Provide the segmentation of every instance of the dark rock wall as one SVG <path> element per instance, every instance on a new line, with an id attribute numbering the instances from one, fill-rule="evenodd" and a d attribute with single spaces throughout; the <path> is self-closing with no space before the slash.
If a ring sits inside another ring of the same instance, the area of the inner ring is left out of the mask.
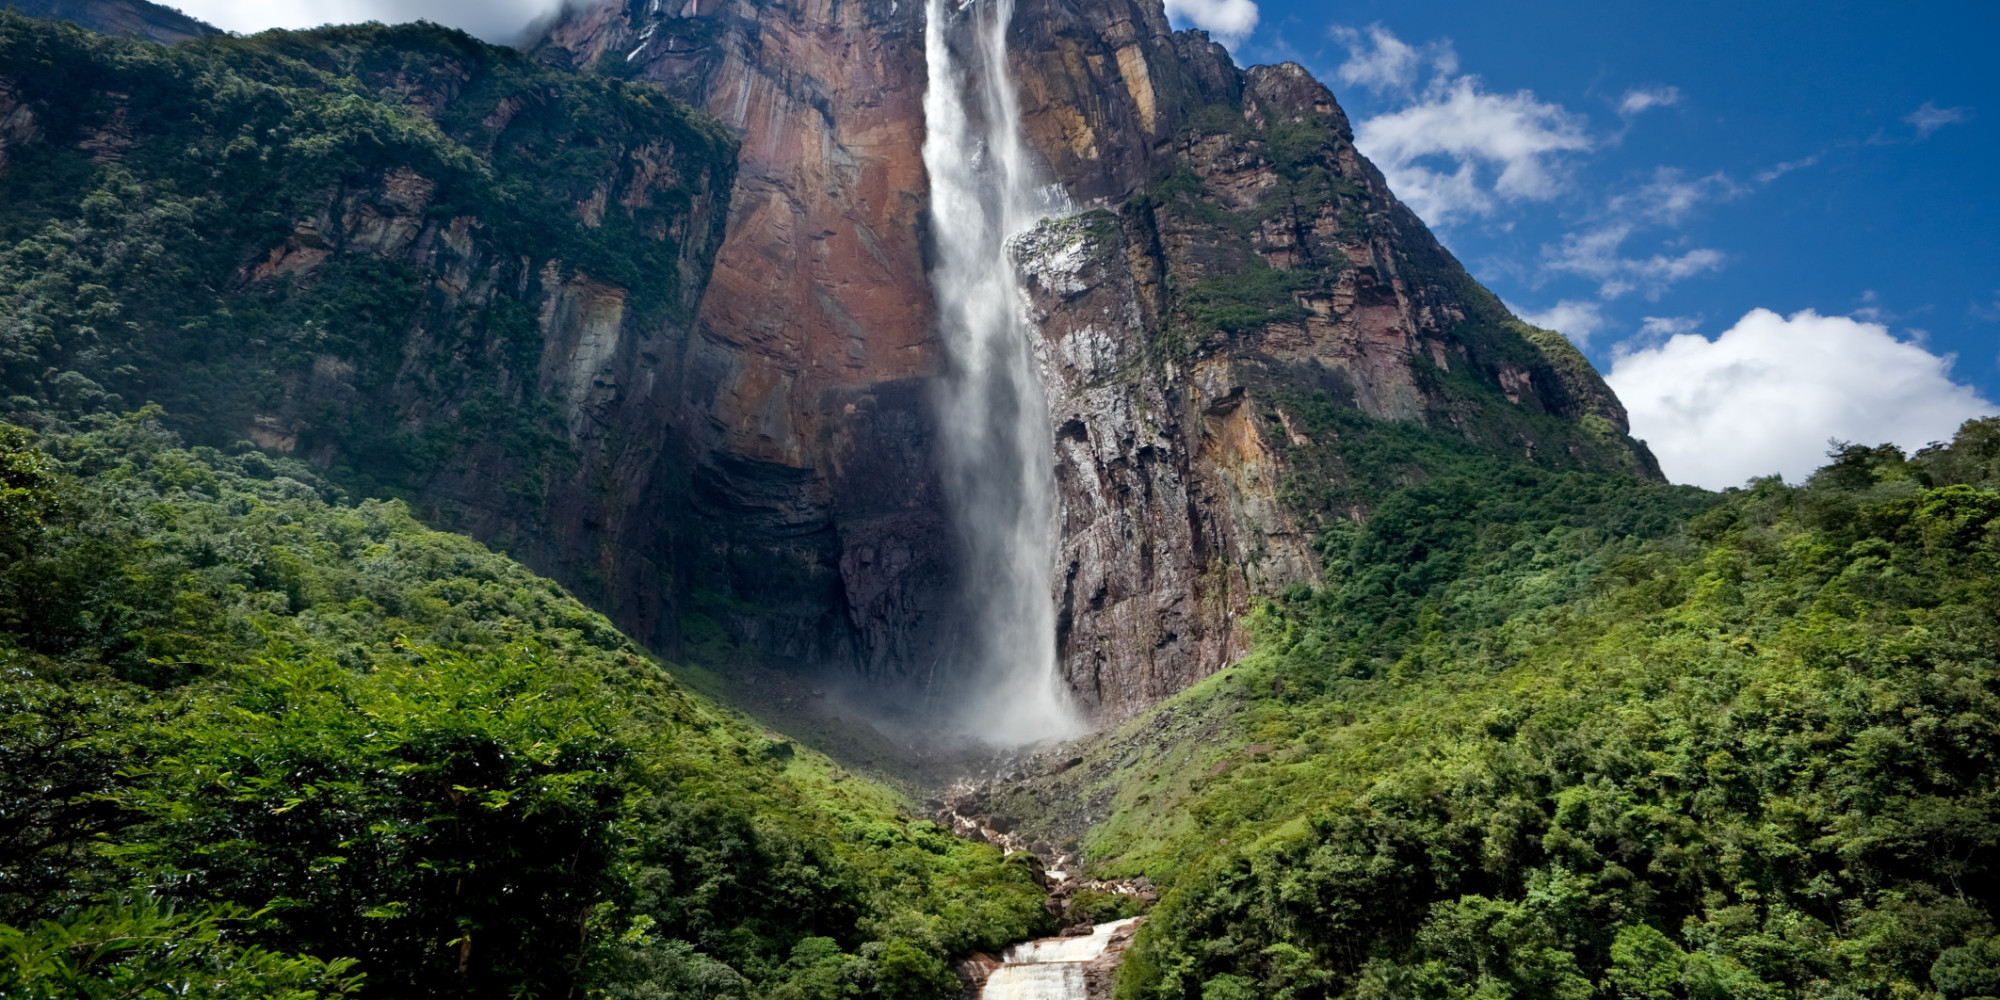
<path id="1" fill-rule="evenodd" d="M 922 3 L 837 3 L 820 0 L 630 0 L 582 9 L 555 25 L 539 49 L 547 57 L 576 67 L 651 80 L 741 132 L 743 139 L 727 230 L 695 323 L 683 394 L 702 543 L 728 597 L 703 606 L 738 639 L 801 664 L 859 672 L 880 681 L 905 680 L 916 665 L 936 663 L 950 631 L 953 543 L 933 464 L 930 380 L 941 363 L 923 254 L 928 185 L 921 154 L 925 76 Z"/>
<path id="2" fill-rule="evenodd" d="M 1140 0 L 1022 0 L 1009 40 L 1028 141 L 1087 214 L 1042 228 L 1017 248 L 1041 334 L 1038 348 L 1056 434 L 1064 558 L 1052 586 L 1064 673 L 1081 703 L 1099 719 L 1123 717 L 1222 667 L 1248 648 L 1241 618 L 1254 597 L 1319 574 L 1309 543 L 1318 516 L 1280 498 L 1291 451 L 1310 444 L 1279 400 L 1314 393 L 1384 420 L 1413 422 L 1505 452 L 1655 475 L 1610 392 L 1568 344 L 1520 325 L 1445 252 L 1353 147 L 1350 126 L 1329 92 L 1295 65 L 1240 70 L 1200 32 L 1173 32 L 1159 4 Z M 953 547 L 930 459 L 929 384 L 941 364 L 924 270 L 926 192 L 922 159 L 922 4 L 631 0 L 574 11 L 541 44 L 545 58 L 657 82 L 744 133 L 728 233 L 698 316 L 686 380 L 697 502 L 737 603 L 717 610 L 738 637 L 800 662 L 847 667 L 889 682 L 923 673 L 950 639 Z"/>

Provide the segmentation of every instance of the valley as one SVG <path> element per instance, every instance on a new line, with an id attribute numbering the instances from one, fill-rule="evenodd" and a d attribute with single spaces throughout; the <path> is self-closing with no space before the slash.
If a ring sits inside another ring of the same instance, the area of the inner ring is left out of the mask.
<path id="1" fill-rule="evenodd" d="M 1296 64 L 1247 66 L 1149 0 L 867 3 L 604 0 L 571 6 L 515 49 L 423 23 L 230 36 L 135 0 L 0 11 L 0 947 L 0 994 L 35 998 L 553 996 L 638 1000 L 1721 998 L 1972 1000 L 1999 995 L 2000 418 L 1921 450 L 1836 441 L 1816 474 L 1717 492 L 1668 483 L 1606 383 L 1564 336 L 1523 322 L 1467 273 L 1360 152 L 1336 95 Z"/>

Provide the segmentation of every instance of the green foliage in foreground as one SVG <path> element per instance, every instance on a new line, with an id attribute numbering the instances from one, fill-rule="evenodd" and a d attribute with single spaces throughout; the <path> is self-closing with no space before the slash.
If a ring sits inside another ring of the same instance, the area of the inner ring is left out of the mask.
<path id="1" fill-rule="evenodd" d="M 178 447 L 147 411 L 39 444 L 9 428 L 0 460 L 8 554 L 0 570 L 0 946 L 5 996 L 295 997 L 457 995 L 652 997 L 939 997 L 957 989 L 946 960 L 1046 930 L 1050 919 L 1028 868 L 901 813 L 895 797 L 681 690 L 656 663 L 554 585 L 468 540 L 423 529 L 398 502 L 344 505 L 302 464 Z"/>
<path id="2" fill-rule="evenodd" d="M 1329 589 L 1293 595 L 1270 610 L 1258 654 L 1166 708 L 1185 725 L 1209 719 L 1232 751 L 1217 756 L 1166 740 L 1134 756 L 1117 817 L 1090 844 L 1103 866 L 1146 870 L 1170 885 L 1124 969 L 1122 998 L 1967 998 L 2000 996 L 2000 619 L 2000 420 L 1971 422 L 1952 445 L 1907 457 L 1893 448 L 1846 447 L 1802 487 L 1771 480 L 1699 504 L 1646 484 L 1525 479 L 1513 485 L 1419 484 L 1385 499 L 1371 522 L 1328 537 Z M 1698 511 L 1691 519 L 1651 517 L 1679 503 Z"/>

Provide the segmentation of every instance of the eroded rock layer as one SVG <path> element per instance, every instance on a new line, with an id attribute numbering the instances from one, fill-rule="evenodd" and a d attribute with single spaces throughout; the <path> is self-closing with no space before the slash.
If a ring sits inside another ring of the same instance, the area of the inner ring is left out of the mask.
<path id="1" fill-rule="evenodd" d="M 1096 718 L 1122 717 L 1218 669 L 1248 648 L 1242 620 L 1253 596 L 1318 577 L 1310 541 L 1326 516 L 1362 516 L 1365 499 L 1333 511 L 1287 496 L 1286 476 L 1329 461 L 1292 401 L 1313 399 L 1545 461 L 1653 472 L 1609 390 L 1562 339 L 1520 325 L 1443 250 L 1358 152 L 1334 96 L 1295 65 L 1240 69 L 1200 32 L 1174 32 L 1159 5 L 1144 0 L 1024 1 L 1016 11 L 1009 45 L 1027 138 L 1083 213 L 1021 239 L 1017 254 L 1040 331 L 1038 349 L 1055 432 L 1063 546 L 1053 585 L 1064 679 Z M 688 402 L 707 424 L 699 468 L 723 498 L 713 509 L 722 522 L 781 507 L 783 529 L 727 530 L 742 559 L 791 568 L 752 603 L 785 606 L 784 587 L 827 580 L 846 629 L 784 636 L 744 618 L 735 627 L 788 654 L 845 661 L 883 679 L 921 674 L 950 626 L 951 553 L 930 458 L 925 400 L 941 364 L 924 270 L 921 9 L 917 4 L 632 0 L 580 10 L 551 30 L 542 52 L 578 66 L 654 80 L 745 134 L 728 235 L 700 311 Z M 785 547 L 812 530 L 824 547 Z"/>
<path id="2" fill-rule="evenodd" d="M 0 183 L 13 192 L 16 237 L 49 222 L 36 177 L 92 178 L 91 211 L 74 232 L 112 267 L 139 236 L 189 270 L 125 283 L 192 290 L 171 300 L 96 303 L 29 284 L 6 308 L 62 335 L 11 341 L 0 366 L 7 391 L 50 411 L 156 399 L 194 439 L 225 447 L 241 440 L 308 459 L 360 493 L 401 495 L 437 524 L 475 534 L 561 581 L 667 655 L 841 678 L 911 710 L 954 696 L 964 566 L 939 483 L 937 394 L 945 364 L 931 290 L 922 5 L 894 0 L 614 0 L 569 9 L 527 58 L 433 27 L 365 27 L 194 41 L 167 50 L 55 31 L 42 41 L 91 53 L 104 70 L 88 89 L 36 75 L 29 47 L 0 50 Z M 1656 475 L 1608 388 L 1562 338 L 1518 323 L 1443 250 L 1358 152 L 1334 96 L 1295 65 L 1240 69 L 1200 32 L 1174 32 L 1155 0 L 1020 0 L 1007 45 L 1025 139 L 1079 210 L 1015 241 L 1052 433 L 1062 546 L 1050 580 L 1062 674 L 1080 704 L 1101 721 L 1127 715 L 1218 669 L 1246 650 L 1245 614 L 1256 598 L 1325 573 L 1312 541 L 1341 519 L 1367 516 L 1369 482 L 1383 482 L 1381 428 L 1406 428 L 1487 455 Z"/>

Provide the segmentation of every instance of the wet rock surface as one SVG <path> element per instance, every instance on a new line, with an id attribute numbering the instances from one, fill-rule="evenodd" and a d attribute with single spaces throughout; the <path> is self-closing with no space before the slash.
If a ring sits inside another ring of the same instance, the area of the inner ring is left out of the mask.
<path id="1" fill-rule="evenodd" d="M 1099 723 L 1124 718 L 1228 664 L 1248 647 L 1242 619 L 1256 597 L 1318 576 L 1308 541 L 1318 527 L 1280 498 L 1290 450 L 1311 442 L 1279 401 L 1288 392 L 1310 393 L 1382 418 L 1453 429 L 1492 404 L 1624 424 L 1594 372 L 1491 327 L 1508 317 L 1442 250 L 1353 147 L 1347 121 L 1328 91 L 1295 65 L 1239 69 L 1201 32 L 1174 32 L 1158 4 L 1135 0 L 1055 4 L 1031 0 L 1018 6 L 1008 39 L 1027 140 L 1084 213 L 1021 238 L 1016 255 L 1041 335 L 1036 346 L 1055 433 L 1062 555 L 1051 583 L 1063 677 L 1079 703 Z M 926 270 L 927 183 L 922 166 L 921 6 L 623 0 L 575 9 L 553 27 L 538 50 L 547 59 L 653 81 L 722 119 L 744 136 L 726 235 L 699 310 L 682 385 L 695 504 L 721 600 L 711 610 L 735 640 L 800 665 L 828 667 L 902 693 L 951 689 L 934 671 L 950 658 L 959 568 L 937 481 L 933 400 L 942 364 Z M 1214 325 L 1193 299 L 1250 280 L 1274 288 L 1249 321 Z M 1490 399 L 1451 398 L 1428 372 L 1459 370 L 1491 386 Z"/>
<path id="2" fill-rule="evenodd" d="M 961 996 L 983 1000 L 1109 1000 L 1118 968 L 1144 917 L 1137 917 L 1075 928 L 1079 933 L 1027 942 L 1009 948 L 1000 957 L 977 954 L 959 963 L 956 970 L 967 987 Z"/>

